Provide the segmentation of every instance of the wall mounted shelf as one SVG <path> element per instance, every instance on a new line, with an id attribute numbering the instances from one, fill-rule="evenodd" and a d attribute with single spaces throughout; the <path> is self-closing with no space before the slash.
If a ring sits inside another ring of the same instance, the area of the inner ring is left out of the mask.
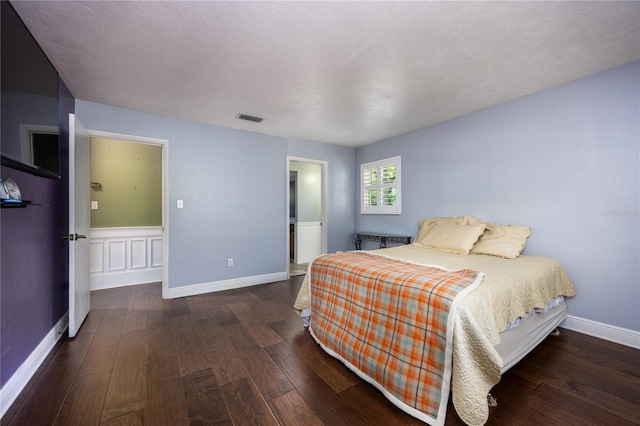
<path id="1" fill-rule="evenodd" d="M 0 199 L 0 207 L 3 208 L 23 208 L 28 206 L 31 202 L 27 200 L 4 199 Z"/>

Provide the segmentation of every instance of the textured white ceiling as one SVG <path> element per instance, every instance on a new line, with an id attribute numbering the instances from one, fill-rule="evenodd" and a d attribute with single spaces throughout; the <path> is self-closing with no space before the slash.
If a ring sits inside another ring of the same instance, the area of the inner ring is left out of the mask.
<path id="1" fill-rule="evenodd" d="M 508 101 L 640 59 L 640 2 L 579 2 L 569 1 L 541 2 L 444 1 L 402 2 L 263 2 L 102 1 L 82 2 L 52 1 L 39 2 L 21 1 L 13 3 L 76 98 L 142 111 L 274 135 L 351 146 L 361 146 Z M 260 125 L 235 119 L 239 112 L 265 117 Z"/>

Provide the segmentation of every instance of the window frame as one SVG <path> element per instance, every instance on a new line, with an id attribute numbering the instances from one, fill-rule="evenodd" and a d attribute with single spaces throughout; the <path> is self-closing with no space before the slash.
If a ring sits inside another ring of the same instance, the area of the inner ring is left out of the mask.
<path id="1" fill-rule="evenodd" d="M 361 214 L 380 214 L 397 215 L 401 214 L 401 156 L 397 156 L 360 164 L 360 202 Z M 365 195 L 368 190 L 377 190 L 380 195 L 384 188 L 395 188 L 395 205 L 365 205 Z M 383 183 L 381 178 L 382 174 L 382 169 L 388 166 L 395 166 L 396 175 L 393 183 Z M 376 179 L 376 184 L 365 185 L 365 172 L 374 169 L 380 178 Z"/>

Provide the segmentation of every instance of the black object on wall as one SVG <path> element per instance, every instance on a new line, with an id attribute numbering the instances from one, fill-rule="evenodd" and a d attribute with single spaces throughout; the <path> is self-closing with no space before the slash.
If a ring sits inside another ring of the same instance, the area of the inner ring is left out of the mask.
<path id="1" fill-rule="evenodd" d="M 14 9 L 7 1 L 2 1 L 0 10 L 1 22 L 1 50 L 2 54 L 1 69 L 1 161 L 3 165 L 39 176 L 53 178 L 60 178 L 58 99 L 58 74 Z"/>

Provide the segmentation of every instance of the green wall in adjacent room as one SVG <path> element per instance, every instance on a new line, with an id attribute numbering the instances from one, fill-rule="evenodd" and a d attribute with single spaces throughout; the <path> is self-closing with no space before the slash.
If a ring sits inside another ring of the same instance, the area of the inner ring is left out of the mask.
<path id="1" fill-rule="evenodd" d="M 99 182 L 100 188 L 91 188 L 91 201 L 98 201 L 98 210 L 91 209 L 91 228 L 120 227 L 162 226 L 162 150 L 161 146 L 104 138 L 91 138 L 91 182 Z"/>

